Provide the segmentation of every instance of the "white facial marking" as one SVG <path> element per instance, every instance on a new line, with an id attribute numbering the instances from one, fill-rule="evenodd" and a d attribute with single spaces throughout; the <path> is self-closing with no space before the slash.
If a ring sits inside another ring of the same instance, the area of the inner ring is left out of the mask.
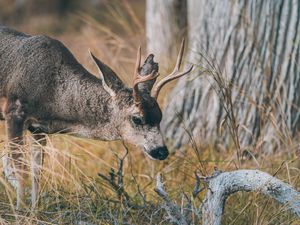
<path id="1" fill-rule="evenodd" d="M 164 143 L 163 138 L 159 129 L 157 126 L 152 126 L 146 125 L 134 127 L 130 121 L 126 121 L 124 124 L 122 131 L 122 136 L 124 140 L 132 144 L 142 148 L 147 152 L 149 152 L 153 149 L 159 148 L 164 146 Z"/>

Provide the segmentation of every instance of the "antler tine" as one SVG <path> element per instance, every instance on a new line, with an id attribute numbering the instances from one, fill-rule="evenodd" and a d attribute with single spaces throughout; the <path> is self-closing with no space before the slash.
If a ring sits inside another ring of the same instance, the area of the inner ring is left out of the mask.
<path id="1" fill-rule="evenodd" d="M 179 72 L 180 66 L 181 64 L 184 51 L 185 39 L 183 39 L 181 43 L 181 45 L 178 56 L 177 57 L 176 65 L 175 65 L 174 69 L 171 74 L 168 75 L 156 84 L 154 88 L 152 90 L 151 96 L 156 99 L 157 99 L 159 93 L 162 87 L 167 83 L 171 81 L 187 74 L 191 72 L 193 68 L 193 65 L 192 65 L 186 70 L 182 72 Z"/>
<path id="2" fill-rule="evenodd" d="M 136 62 L 135 66 L 134 77 L 134 81 L 137 76 L 139 72 L 141 61 L 141 46 L 139 46 L 138 49 Z"/>
<path id="3" fill-rule="evenodd" d="M 134 81 L 133 87 L 134 85 L 134 87 L 138 85 L 137 84 L 152 80 L 158 77 L 159 75 L 160 74 L 155 71 L 152 71 L 151 73 L 145 76 L 141 76 L 140 74 L 137 74 L 137 76 L 135 80 Z"/>
<path id="4" fill-rule="evenodd" d="M 155 79 L 159 76 L 159 73 L 155 72 L 157 71 L 152 71 L 151 74 L 144 76 L 139 75 L 137 72 L 136 77 L 133 83 L 133 92 L 134 102 L 136 105 L 140 105 L 141 100 L 140 95 L 139 89 L 138 88 L 138 84 L 141 83 Z"/>
<path id="5" fill-rule="evenodd" d="M 176 64 L 174 69 L 173 72 L 174 72 L 176 71 L 174 70 L 179 71 L 181 64 L 184 51 L 185 42 L 185 38 L 183 38 L 181 44 L 179 52 L 177 58 Z"/>
<path id="6" fill-rule="evenodd" d="M 152 80 L 158 77 L 159 75 L 157 72 L 153 71 L 149 74 L 145 76 L 141 76 L 139 73 L 141 61 L 141 46 L 139 46 L 137 54 L 137 58 L 135 67 L 133 83 L 133 93 L 134 101 L 136 105 L 140 105 L 141 100 L 139 91 L 138 86 L 139 83 L 142 83 L 147 81 Z"/>
<path id="7" fill-rule="evenodd" d="M 176 74 L 170 74 L 166 77 L 157 83 L 153 89 L 151 95 L 153 98 L 157 99 L 159 93 L 162 87 L 169 82 L 178 78 L 187 74 L 191 72 L 193 68 L 193 65 L 189 67 L 186 71 Z"/>

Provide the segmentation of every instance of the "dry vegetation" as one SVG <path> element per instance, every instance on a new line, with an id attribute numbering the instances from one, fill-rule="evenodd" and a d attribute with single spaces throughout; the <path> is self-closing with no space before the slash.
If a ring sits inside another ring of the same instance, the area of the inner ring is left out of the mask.
<path id="1" fill-rule="evenodd" d="M 226 149 L 222 144 L 209 146 L 198 146 L 194 143 L 197 137 L 191 137 L 191 144 L 172 154 L 166 161 L 161 162 L 149 160 L 141 151 L 130 146 L 125 146 L 120 142 L 107 143 L 84 139 L 80 139 L 66 135 L 55 135 L 47 137 L 48 143 L 44 149 L 46 154 L 43 172 L 40 199 L 41 204 L 34 213 L 29 208 L 17 213 L 14 211 L 15 193 L 5 180 L 4 176 L 0 176 L 0 224 L 8 224 L 13 223 L 17 220 L 22 220 L 22 224 L 169 224 L 166 213 L 161 207 L 162 200 L 154 190 L 156 183 L 155 177 L 159 172 L 163 174 L 166 182 L 166 187 L 172 199 L 176 200 L 179 205 L 185 201 L 184 195 L 191 197 L 195 182 L 194 172 L 197 171 L 205 176 L 211 174 L 215 167 L 221 170 L 228 171 L 239 168 L 258 169 L 268 172 L 299 189 L 300 185 L 300 174 L 299 145 L 296 140 L 289 143 L 285 148 L 271 155 L 257 154 L 253 155 L 241 146 L 238 159 L 235 145 Z M 24 31 L 32 33 L 46 33 L 60 40 L 66 44 L 85 67 L 94 72 L 94 68 L 88 55 L 88 48 L 112 67 L 126 83 L 130 84 L 136 50 L 138 43 L 145 45 L 142 15 L 137 14 L 143 5 L 138 6 L 138 10 L 127 5 L 127 0 L 117 4 L 108 4 L 102 11 L 101 16 L 93 16 L 83 11 L 78 11 L 68 16 L 69 23 L 66 32 L 52 32 L 50 28 L 59 22 L 52 18 L 51 24 L 47 19 L 31 18 L 32 25 L 19 24 L 18 28 Z M 284 207 L 257 193 L 237 193 L 228 199 L 222 224 L 300 224 L 299 220 Z M 123 163 L 123 187 L 127 194 L 115 191 L 114 186 L 97 174 L 112 176 L 111 168 L 118 172 L 118 159 L 125 156 Z M 198 208 L 206 192 L 205 188 L 195 199 L 191 198 L 191 204 Z M 4 123 L 0 127 L 0 149 L 5 149 L 5 140 Z M 234 134 L 234 143 L 238 134 Z M 28 191 L 28 204 L 30 201 L 30 196 Z M 31 139 L 28 133 L 27 139 Z M 125 154 L 128 147 L 128 155 Z"/>

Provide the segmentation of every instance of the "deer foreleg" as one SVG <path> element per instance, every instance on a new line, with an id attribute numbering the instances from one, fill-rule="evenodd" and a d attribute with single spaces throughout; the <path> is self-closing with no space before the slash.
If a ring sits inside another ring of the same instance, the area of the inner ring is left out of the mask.
<path id="1" fill-rule="evenodd" d="M 5 120 L 4 113 L 4 109 L 6 105 L 6 98 L 2 97 L 0 97 L 0 120 Z"/>
<path id="2" fill-rule="evenodd" d="M 5 112 L 6 125 L 8 141 L 8 147 L 9 151 L 8 152 L 3 159 L 4 169 L 4 173 L 8 180 L 15 188 L 17 192 L 17 208 L 20 208 L 24 201 L 26 166 L 24 159 L 23 138 L 24 123 L 25 119 L 25 114 L 22 108 L 21 102 L 18 100 L 12 102 L 8 102 Z"/>
<path id="3" fill-rule="evenodd" d="M 34 141 L 32 142 L 31 149 L 31 166 L 32 186 L 31 200 L 32 202 L 32 209 L 35 209 L 38 203 L 39 197 L 38 199 L 39 194 L 40 184 L 40 179 L 41 171 L 43 163 L 44 156 L 44 152 L 43 148 L 46 144 L 46 142 L 45 135 L 38 134 L 34 134 L 33 137 L 34 137 Z"/>

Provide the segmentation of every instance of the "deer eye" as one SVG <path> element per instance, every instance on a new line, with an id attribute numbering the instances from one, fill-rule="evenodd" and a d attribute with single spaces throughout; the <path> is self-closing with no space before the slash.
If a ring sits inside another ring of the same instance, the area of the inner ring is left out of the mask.
<path id="1" fill-rule="evenodd" d="M 131 118 L 133 123 L 136 125 L 142 125 L 144 122 L 143 118 L 139 116 L 135 115 L 134 114 Z"/>

